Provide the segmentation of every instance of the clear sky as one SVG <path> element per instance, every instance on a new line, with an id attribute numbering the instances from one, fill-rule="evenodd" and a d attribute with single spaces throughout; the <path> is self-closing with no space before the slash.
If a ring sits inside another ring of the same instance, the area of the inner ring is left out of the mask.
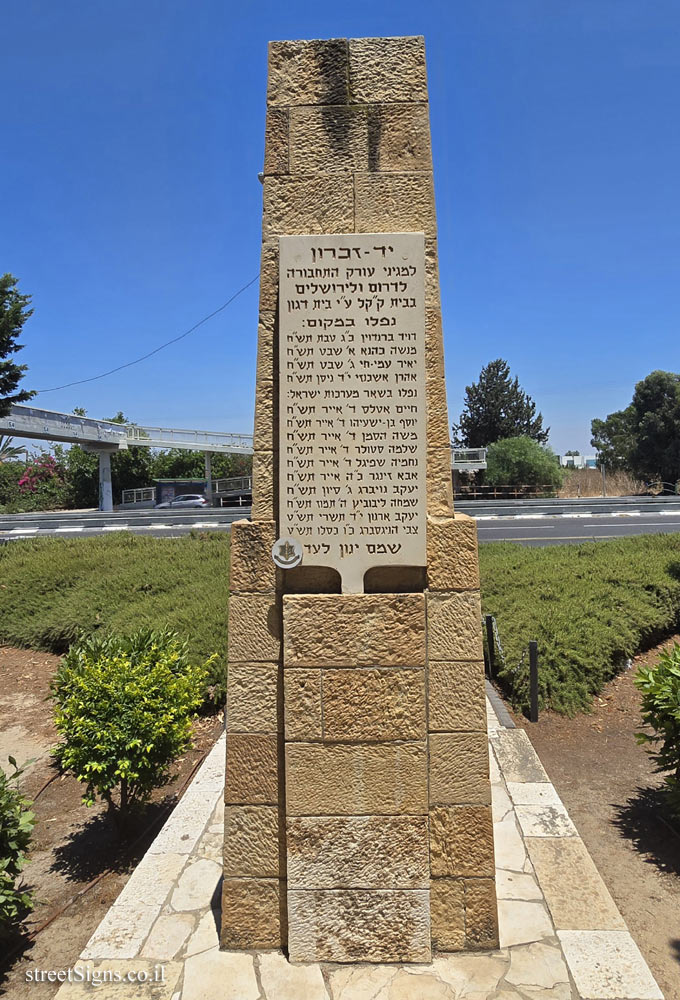
<path id="1" fill-rule="evenodd" d="M 680 6 L 676 0 L 348 0 L 337 2 L 292 0 L 3 0 L 0 69 L 2 112 L 0 270 L 13 272 L 33 298 L 35 314 L 26 326 L 21 360 L 31 367 L 25 386 L 43 390 L 124 364 L 191 326 L 258 273 L 267 43 L 269 39 L 424 34 L 427 46 L 450 418 L 460 413 L 465 387 L 488 361 L 503 356 L 544 415 L 554 449 L 589 451 L 590 420 L 628 404 L 635 382 L 656 368 L 680 371 L 680 129 Z M 36 405 L 69 411 L 79 405 L 98 418 L 122 409 L 135 422 L 248 432 L 252 429 L 257 301 L 257 282 L 231 306 L 193 334 L 148 361 L 100 381 L 37 396 Z"/>

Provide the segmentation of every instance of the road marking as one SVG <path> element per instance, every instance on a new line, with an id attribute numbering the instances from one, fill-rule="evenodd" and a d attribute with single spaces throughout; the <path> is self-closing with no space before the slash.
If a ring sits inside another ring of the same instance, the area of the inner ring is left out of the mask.
<path id="1" fill-rule="evenodd" d="M 10 534 L 11 533 L 24 534 L 26 535 L 35 533 L 39 530 L 37 527 L 33 528 L 28 528 L 16 527 L 18 528 L 6 529 L 6 533 Z"/>
<path id="2" fill-rule="evenodd" d="M 85 526 L 81 526 L 67 527 L 60 527 L 53 529 L 55 533 L 83 532 Z"/>
<path id="3" fill-rule="evenodd" d="M 95 528 L 90 530 L 100 530 L 104 532 L 108 532 L 122 530 L 128 530 L 130 526 L 126 523 L 118 525 L 110 526 L 104 526 L 99 529 Z"/>

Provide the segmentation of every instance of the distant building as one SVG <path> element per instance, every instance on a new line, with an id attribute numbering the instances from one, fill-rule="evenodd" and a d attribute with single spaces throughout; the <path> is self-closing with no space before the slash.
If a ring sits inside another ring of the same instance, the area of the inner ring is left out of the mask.
<path id="1" fill-rule="evenodd" d="M 590 456 L 578 455 L 562 455 L 557 457 L 561 466 L 567 468 L 581 469 L 588 468 L 597 469 L 597 455 Z"/>

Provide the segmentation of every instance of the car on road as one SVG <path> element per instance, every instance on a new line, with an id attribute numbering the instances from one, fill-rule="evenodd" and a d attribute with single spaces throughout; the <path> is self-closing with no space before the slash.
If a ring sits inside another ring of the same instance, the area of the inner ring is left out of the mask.
<path id="1" fill-rule="evenodd" d="M 202 495 L 198 494 L 179 495 L 171 500 L 162 502 L 155 505 L 156 509 L 183 508 L 202 508 L 210 506 L 208 500 Z"/>

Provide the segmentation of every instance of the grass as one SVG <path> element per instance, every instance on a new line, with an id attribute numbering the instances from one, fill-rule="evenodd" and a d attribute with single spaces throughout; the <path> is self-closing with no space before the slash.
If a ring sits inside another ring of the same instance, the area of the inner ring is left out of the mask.
<path id="1" fill-rule="evenodd" d="M 127 634 L 141 626 L 171 627 L 189 642 L 191 658 L 205 658 L 215 652 L 219 659 L 209 681 L 207 700 L 218 704 L 225 696 L 229 559 L 229 537 L 218 532 L 169 539 L 145 538 L 122 532 L 85 539 L 34 539 L 0 546 L 0 644 L 64 653 L 78 635 L 99 632 Z"/>
<path id="2" fill-rule="evenodd" d="M 528 700 L 528 654 L 524 656 L 521 668 L 513 674 L 532 638 L 538 641 L 540 698 L 543 705 L 569 715 L 588 709 L 593 695 L 624 666 L 626 660 L 677 632 L 680 624 L 680 534 L 630 537 L 603 542 L 535 548 L 506 543 L 480 545 L 483 613 L 495 615 L 507 663 L 499 679 L 517 707 L 526 708 Z"/>

